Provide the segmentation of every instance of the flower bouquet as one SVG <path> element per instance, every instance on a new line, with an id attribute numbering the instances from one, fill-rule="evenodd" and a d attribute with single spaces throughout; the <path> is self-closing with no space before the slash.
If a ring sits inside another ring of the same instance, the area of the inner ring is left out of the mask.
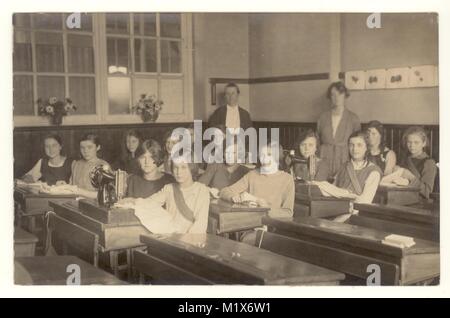
<path id="1" fill-rule="evenodd" d="M 44 116 L 50 117 L 52 125 L 61 125 L 63 117 L 67 115 L 71 112 L 77 109 L 70 98 L 66 98 L 65 101 L 61 101 L 54 97 L 50 97 L 45 103 L 40 97 L 37 101 L 38 107 L 38 111 L 39 115 Z"/>
<path id="2" fill-rule="evenodd" d="M 163 101 L 159 100 L 155 95 L 146 94 L 142 94 L 138 102 L 132 109 L 133 113 L 139 114 L 144 122 L 155 122 L 159 116 L 159 112 L 162 110 Z"/>

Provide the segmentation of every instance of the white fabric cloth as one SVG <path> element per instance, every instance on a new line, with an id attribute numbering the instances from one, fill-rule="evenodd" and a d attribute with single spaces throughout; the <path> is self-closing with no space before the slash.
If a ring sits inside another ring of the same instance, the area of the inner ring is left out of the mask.
<path id="1" fill-rule="evenodd" d="M 175 202 L 173 188 L 174 184 L 165 185 L 163 189 L 146 199 L 137 199 L 134 206 L 135 214 L 146 228 L 153 233 L 159 234 L 168 233 L 206 233 L 208 220 L 210 196 L 208 187 L 195 181 L 194 184 L 187 188 L 180 188 L 184 199 L 187 205 L 194 213 L 195 221 L 192 223 L 184 217 L 178 209 Z"/>

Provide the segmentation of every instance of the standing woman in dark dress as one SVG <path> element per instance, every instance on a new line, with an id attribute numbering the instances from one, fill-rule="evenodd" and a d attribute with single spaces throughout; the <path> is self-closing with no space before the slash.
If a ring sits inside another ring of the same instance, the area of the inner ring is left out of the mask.
<path id="1" fill-rule="evenodd" d="M 367 128 L 369 150 L 367 159 L 375 164 L 380 167 L 382 171 L 384 176 L 388 175 L 392 173 L 397 161 L 396 159 L 396 155 L 394 151 L 385 146 L 385 139 L 384 128 L 382 124 L 378 121 L 370 121 Z"/>
<path id="2" fill-rule="evenodd" d="M 63 144 L 61 137 L 55 134 L 49 134 L 44 139 L 44 148 L 46 156 L 38 160 L 34 167 L 28 172 L 25 175 L 22 179 L 26 182 L 33 183 L 31 182 L 41 181 L 51 185 L 69 183 L 71 175 L 71 169 L 72 161 L 61 154 Z"/>
<path id="3" fill-rule="evenodd" d="M 343 165 L 343 164 L 349 160 L 349 155 L 348 142 L 349 136 L 353 133 L 361 130 L 360 120 L 357 115 L 346 108 L 345 101 L 350 95 L 345 85 L 341 82 L 334 82 L 329 87 L 327 93 L 327 98 L 331 100 L 330 110 L 323 112 L 320 116 L 317 123 L 317 131 L 322 143 L 320 147 L 320 157 L 329 163 L 330 177 L 334 177 Z"/>
<path id="4" fill-rule="evenodd" d="M 116 163 L 114 168 L 123 170 L 130 174 L 136 175 L 141 173 L 141 169 L 136 156 L 136 152 L 141 144 L 142 138 L 138 131 L 134 130 L 129 130 L 125 135 L 124 145 L 121 156 Z"/>

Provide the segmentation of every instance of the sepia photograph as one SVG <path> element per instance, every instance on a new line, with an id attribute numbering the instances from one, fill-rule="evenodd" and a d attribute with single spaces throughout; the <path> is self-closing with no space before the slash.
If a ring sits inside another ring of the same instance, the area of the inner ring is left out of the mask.
<path id="1" fill-rule="evenodd" d="M 441 285 L 440 215 L 439 12 L 153 12 L 149 10 L 122 12 L 15 11 L 10 17 L 13 41 L 12 64 L 13 172 L 14 256 L 14 285 L 153 285 L 350 286 L 437 286 Z"/>

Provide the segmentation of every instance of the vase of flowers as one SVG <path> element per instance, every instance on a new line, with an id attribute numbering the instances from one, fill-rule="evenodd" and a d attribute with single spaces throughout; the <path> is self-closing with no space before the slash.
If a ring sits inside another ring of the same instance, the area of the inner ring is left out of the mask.
<path id="1" fill-rule="evenodd" d="M 155 122 L 159 116 L 159 112 L 162 110 L 163 101 L 158 99 L 154 94 L 141 94 L 137 104 L 132 108 L 133 113 L 139 114 L 144 122 Z"/>
<path id="2" fill-rule="evenodd" d="M 52 124 L 58 126 L 62 124 L 63 117 L 68 115 L 71 112 L 77 109 L 70 98 L 67 98 L 63 101 L 59 100 L 55 97 L 50 97 L 48 100 L 44 101 L 40 98 L 37 100 L 38 108 L 38 113 L 42 116 L 46 116 L 50 118 Z"/>

